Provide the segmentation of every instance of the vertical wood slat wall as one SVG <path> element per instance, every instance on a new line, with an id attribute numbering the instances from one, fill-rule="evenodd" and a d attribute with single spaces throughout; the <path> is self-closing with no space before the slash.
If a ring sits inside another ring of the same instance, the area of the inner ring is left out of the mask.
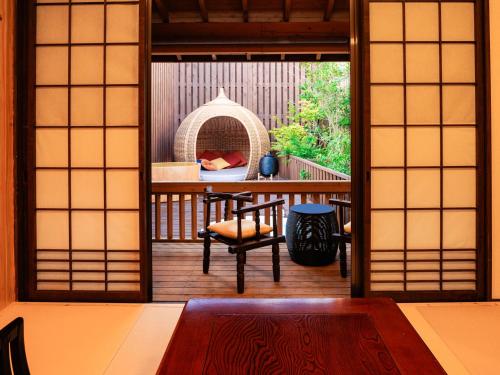
<path id="1" fill-rule="evenodd" d="M 144 48 L 141 16 L 144 4 L 138 1 L 59 1 L 39 0 L 33 5 L 36 22 L 33 52 L 36 62 L 33 85 L 35 100 L 31 124 L 34 147 L 33 174 L 30 185 L 34 190 L 34 248 L 30 256 L 30 292 L 32 296 L 68 295 L 76 299 L 85 293 L 106 298 L 123 294 L 129 300 L 139 300 L 145 293 L 144 282 L 141 278 L 141 249 L 144 245 L 141 230 L 141 210 L 143 193 L 140 182 L 142 148 L 140 141 L 143 124 L 141 104 L 143 86 L 142 77 Z"/>
<path id="2" fill-rule="evenodd" d="M 369 293 L 405 293 L 408 297 L 413 292 L 429 294 L 452 291 L 473 297 L 480 287 L 482 247 L 480 241 L 481 219 L 478 208 L 482 198 L 478 182 L 481 160 L 477 148 L 481 126 L 479 70 L 477 19 L 478 5 L 473 1 L 391 1 L 372 0 L 364 2 L 369 15 L 369 41 L 366 46 L 369 50 L 369 86 L 370 102 L 369 135 L 371 139 L 371 210 L 369 272 L 366 285 Z"/>
<path id="3" fill-rule="evenodd" d="M 179 63 L 152 63 L 152 133 L 151 158 L 153 162 L 173 161 L 173 144 L 176 130 L 184 118 L 194 110 L 217 96 L 219 88 L 223 87 L 227 96 L 255 113 L 264 124 L 267 129 L 272 129 L 277 125 L 274 116 L 278 117 L 282 121 L 286 120 L 289 102 L 298 103 L 300 86 L 305 80 L 305 69 L 300 63 L 292 62 L 223 62 L 201 63 Z"/>

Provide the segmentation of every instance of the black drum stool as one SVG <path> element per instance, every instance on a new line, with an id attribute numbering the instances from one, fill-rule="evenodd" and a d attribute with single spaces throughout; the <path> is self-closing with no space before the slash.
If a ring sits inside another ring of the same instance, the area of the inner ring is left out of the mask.
<path id="1" fill-rule="evenodd" d="M 289 253 L 292 260 L 296 263 L 309 266 L 320 266 L 329 264 L 335 261 L 338 244 L 338 239 L 333 236 L 339 230 L 334 208 L 328 205 L 314 204 L 303 204 L 290 207 L 290 212 L 287 219 L 286 232 L 286 240 Z"/>

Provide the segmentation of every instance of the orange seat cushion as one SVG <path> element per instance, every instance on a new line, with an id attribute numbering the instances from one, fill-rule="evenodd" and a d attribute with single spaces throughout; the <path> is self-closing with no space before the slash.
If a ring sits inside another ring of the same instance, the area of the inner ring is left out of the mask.
<path id="1" fill-rule="evenodd" d="M 224 237 L 234 239 L 238 238 L 237 220 L 228 220 L 230 221 L 218 222 L 213 224 L 208 227 L 209 230 L 219 234 Z M 241 220 L 241 224 L 242 236 L 243 239 L 251 238 L 256 236 L 255 222 L 250 220 Z M 263 235 L 270 233 L 273 230 L 271 226 L 262 223 L 260 226 L 260 234 Z"/>
<path id="2" fill-rule="evenodd" d="M 344 225 L 344 232 L 347 233 L 351 234 L 351 223 L 350 221 Z"/>

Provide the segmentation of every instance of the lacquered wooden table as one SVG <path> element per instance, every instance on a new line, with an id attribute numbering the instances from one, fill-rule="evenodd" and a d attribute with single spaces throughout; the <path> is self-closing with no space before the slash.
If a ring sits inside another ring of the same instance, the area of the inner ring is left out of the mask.
<path id="1" fill-rule="evenodd" d="M 191 299 L 186 305 L 158 370 L 157 374 L 260 374 L 445 374 L 443 369 L 394 302 L 390 299 Z"/>

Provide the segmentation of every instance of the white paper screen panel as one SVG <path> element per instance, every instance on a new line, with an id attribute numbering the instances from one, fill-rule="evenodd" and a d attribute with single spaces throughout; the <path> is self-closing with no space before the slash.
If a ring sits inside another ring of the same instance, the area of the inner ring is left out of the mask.
<path id="1" fill-rule="evenodd" d="M 36 57 L 35 84 L 36 111 L 34 116 L 35 160 L 36 175 L 35 219 L 36 231 L 35 252 L 36 256 L 35 291 L 96 292 L 120 292 L 140 293 L 141 289 L 140 172 L 140 152 L 139 136 L 141 128 L 140 97 L 140 62 L 141 58 L 140 9 L 144 4 L 138 1 L 39 1 L 34 4 L 36 10 L 35 53 Z"/>
<path id="2" fill-rule="evenodd" d="M 371 239 L 369 289 L 373 292 L 436 292 L 452 290 L 476 291 L 477 253 L 476 224 L 477 218 L 477 170 L 476 145 L 477 129 L 476 108 L 475 3 L 471 1 L 368 1 L 370 28 L 369 32 L 370 74 L 371 192 Z"/>

